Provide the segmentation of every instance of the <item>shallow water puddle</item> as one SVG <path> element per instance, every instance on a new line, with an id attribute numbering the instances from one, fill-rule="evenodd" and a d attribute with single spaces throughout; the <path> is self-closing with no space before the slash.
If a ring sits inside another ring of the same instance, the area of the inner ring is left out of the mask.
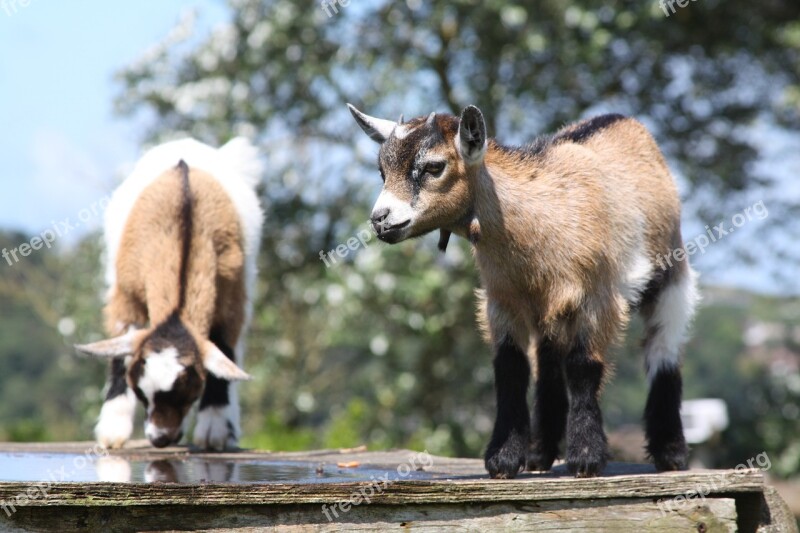
<path id="1" fill-rule="evenodd" d="M 100 456 L 89 454 L 47 453 L 22 453 L 0 452 L 0 482 L 89 482 L 96 481 L 119 482 L 172 482 L 194 484 L 208 482 L 254 483 L 312 483 L 412 479 L 431 479 L 431 475 L 418 471 L 399 474 L 396 470 L 370 467 L 342 468 L 333 463 L 322 463 L 291 461 L 263 461 L 252 459 L 235 460 L 188 456 L 154 459 L 128 458 L 117 455 Z"/>

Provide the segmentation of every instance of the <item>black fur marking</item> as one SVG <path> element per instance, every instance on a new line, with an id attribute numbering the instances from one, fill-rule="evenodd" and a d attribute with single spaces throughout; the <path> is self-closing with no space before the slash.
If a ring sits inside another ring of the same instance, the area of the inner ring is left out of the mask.
<path id="1" fill-rule="evenodd" d="M 651 384 L 644 415 L 647 440 L 647 450 L 649 455 L 653 460 L 657 469 L 661 471 L 686 469 L 688 450 L 684 436 L 680 414 L 680 410 L 682 390 L 682 378 L 678 367 L 670 365 L 659 368 Z"/>
<path id="2" fill-rule="evenodd" d="M 143 345 L 148 349 L 155 352 L 161 351 L 171 346 L 175 347 L 179 354 L 189 354 L 194 353 L 199 355 L 199 350 L 191 334 L 186 328 L 180 319 L 178 311 L 174 311 L 168 318 L 157 326 L 150 334 Z"/>
<path id="3" fill-rule="evenodd" d="M 199 407 L 201 410 L 210 406 L 225 406 L 229 405 L 228 381 L 217 377 L 209 373 L 207 379 L 205 389 Z M 223 339 L 217 330 L 212 328 L 210 335 L 210 341 L 216 345 L 230 360 L 235 362 L 235 356 L 234 351 Z"/>
<path id="4" fill-rule="evenodd" d="M 182 202 L 179 223 L 181 235 L 181 242 L 182 246 L 181 257 L 179 283 L 179 296 L 178 311 L 182 310 L 185 304 L 188 279 L 188 267 L 193 229 L 192 196 L 189 179 L 189 167 L 182 158 L 178 163 L 177 168 L 181 174 L 182 184 Z"/>
<path id="5" fill-rule="evenodd" d="M 144 372 L 144 360 L 140 358 L 136 358 L 131 365 L 128 371 L 128 374 L 130 378 L 130 382 L 134 385 L 133 390 L 136 396 L 147 409 L 149 403 L 146 397 L 138 386 L 138 383 Z"/>
<path id="6" fill-rule="evenodd" d="M 530 366 L 526 355 L 510 337 L 506 337 L 498 347 L 494 361 L 495 383 L 497 402 L 497 415 L 491 440 L 485 455 L 485 466 L 492 478 L 513 478 L 525 467 L 527 450 L 529 445 L 530 421 L 527 403 L 527 394 L 530 378 Z"/>
<path id="7" fill-rule="evenodd" d="M 567 443 L 566 460 L 568 469 L 578 477 L 590 477 L 598 475 L 604 468 L 608 459 L 607 442 L 602 423 L 602 415 L 598 401 L 604 370 L 602 361 L 591 359 L 585 343 L 579 342 L 571 349 L 564 362 L 564 371 L 567 388 L 569 392 L 569 403 L 567 423 Z"/>
<path id="8" fill-rule="evenodd" d="M 448 230 L 442 229 L 440 231 L 440 235 L 438 243 L 438 248 L 442 253 L 446 252 L 447 247 L 452 233 Z"/>
<path id="9" fill-rule="evenodd" d="M 491 139 L 492 147 L 510 156 L 515 156 L 521 160 L 538 159 L 550 148 L 558 143 L 565 142 L 583 143 L 596 134 L 620 120 L 628 118 L 619 114 L 606 114 L 577 123 L 575 128 L 568 131 L 564 131 L 553 134 L 541 135 L 528 144 L 521 146 L 505 146 Z"/>
<path id="10" fill-rule="evenodd" d="M 626 118 L 625 116 L 618 114 L 605 114 L 578 123 L 576 127 L 562 133 L 558 133 L 553 137 L 553 141 L 557 142 L 561 140 L 565 140 L 576 143 L 583 143 L 594 135 L 617 122 Z"/>
<path id="11" fill-rule="evenodd" d="M 562 365 L 563 355 L 548 339 L 543 339 L 537 347 L 537 375 L 531 436 L 531 444 L 528 456 L 528 469 L 546 471 L 550 469 L 554 461 L 558 456 L 559 444 L 564 436 L 566 427 L 568 407 L 568 400 L 564 381 Z"/>
<path id="12" fill-rule="evenodd" d="M 105 400 L 107 401 L 117 397 L 126 393 L 128 388 L 126 377 L 126 368 L 124 362 L 124 358 L 119 357 L 111 360 L 109 367 L 109 388 L 107 392 Z"/>

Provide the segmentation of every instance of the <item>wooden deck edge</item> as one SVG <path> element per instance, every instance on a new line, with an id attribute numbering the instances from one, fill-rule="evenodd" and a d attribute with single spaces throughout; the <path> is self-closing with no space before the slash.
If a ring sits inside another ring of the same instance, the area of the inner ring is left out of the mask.
<path id="1" fill-rule="evenodd" d="M 0 483 L 0 505 L 12 503 L 15 507 L 72 506 L 213 505 L 321 504 L 343 501 L 368 495 L 373 503 L 391 505 L 422 503 L 460 503 L 538 501 L 623 498 L 679 500 L 706 497 L 720 497 L 744 493 L 761 495 L 764 491 L 763 476 L 758 472 L 750 471 L 744 472 L 722 471 L 716 475 L 684 473 L 661 475 L 641 475 L 586 479 L 526 479 L 522 480 L 458 479 L 409 480 L 382 482 L 293 483 L 246 484 L 220 483 L 197 484 L 80 482 L 46 483 Z"/>

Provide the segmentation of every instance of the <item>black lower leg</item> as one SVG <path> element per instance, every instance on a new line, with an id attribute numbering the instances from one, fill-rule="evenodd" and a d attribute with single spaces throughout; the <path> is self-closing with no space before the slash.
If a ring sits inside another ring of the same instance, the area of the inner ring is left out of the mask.
<path id="1" fill-rule="evenodd" d="M 510 337 L 505 337 L 498 347 L 494 363 L 497 404 L 497 414 L 493 434 L 485 456 L 486 467 L 492 478 L 513 478 L 524 468 L 529 440 L 529 413 L 527 405 L 527 391 L 530 379 L 530 366 L 526 355 Z"/>
<path id="2" fill-rule="evenodd" d="M 653 460 L 657 469 L 662 471 L 686 469 L 687 464 L 688 449 L 685 440 L 680 415 L 680 411 L 682 388 L 682 380 L 679 368 L 675 365 L 661 366 L 657 371 L 652 381 L 645 410 L 645 422 L 648 453 Z"/>
<path id="3" fill-rule="evenodd" d="M 528 469 L 545 471 L 550 469 L 558 454 L 559 444 L 564 435 L 567 417 L 568 403 L 562 368 L 562 355 L 549 340 L 543 339 L 537 347 L 537 374 L 532 422 L 531 443 L 528 455 Z"/>
<path id="4" fill-rule="evenodd" d="M 128 387 L 126 377 L 126 368 L 124 362 L 124 358 L 118 357 L 111 360 L 109 367 L 109 372 L 108 383 L 109 385 L 105 400 L 107 401 L 127 393 Z"/>
<path id="5" fill-rule="evenodd" d="M 201 410 L 207 407 L 226 406 L 229 404 L 229 396 L 228 391 L 229 383 L 227 380 L 221 379 L 209 373 L 199 407 Z M 216 345 L 230 360 L 235 362 L 235 355 L 233 350 L 213 328 L 210 334 L 210 341 Z"/>
<path id="6" fill-rule="evenodd" d="M 598 399 L 604 371 L 604 363 L 591 353 L 582 342 L 572 348 L 565 360 L 565 377 L 569 395 L 569 404 L 567 426 L 567 447 L 566 460 L 569 470 L 578 477 L 589 477 L 597 475 L 602 471 L 608 459 L 607 442 L 602 425 L 602 416 Z"/>

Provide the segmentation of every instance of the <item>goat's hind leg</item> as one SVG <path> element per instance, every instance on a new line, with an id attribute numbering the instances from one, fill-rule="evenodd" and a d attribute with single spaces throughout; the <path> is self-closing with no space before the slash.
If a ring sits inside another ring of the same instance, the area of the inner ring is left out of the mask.
<path id="1" fill-rule="evenodd" d="M 563 356 L 549 340 L 544 339 L 537 344 L 536 352 L 537 370 L 536 375 L 535 396 L 532 421 L 531 444 L 529 449 L 527 466 L 529 470 L 540 471 L 548 471 L 558 455 L 559 444 L 564 435 L 566 426 L 568 403 L 563 374 Z"/>
<path id="2" fill-rule="evenodd" d="M 652 303 L 642 309 L 646 324 L 647 334 L 645 341 L 646 366 L 650 389 L 644 414 L 648 453 L 659 471 L 685 469 L 687 465 L 688 450 L 684 436 L 680 415 L 682 384 L 680 369 L 680 354 L 688 325 L 692 318 L 697 297 L 694 274 L 686 263 L 681 263 L 673 272 L 668 282 L 657 294 Z"/>

